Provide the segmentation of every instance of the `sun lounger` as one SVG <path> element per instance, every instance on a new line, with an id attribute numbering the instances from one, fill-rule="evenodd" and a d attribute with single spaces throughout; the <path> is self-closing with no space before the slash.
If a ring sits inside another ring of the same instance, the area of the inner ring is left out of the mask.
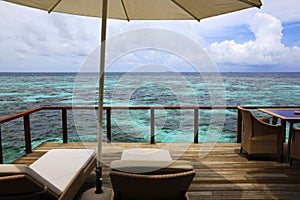
<path id="1" fill-rule="evenodd" d="M 79 149 L 54 149 L 56 150 L 51 150 L 45 154 L 31 165 L 30 166 L 22 165 L 6 164 L 0 165 L 0 200 L 33 200 L 37 199 L 48 200 L 56 199 L 63 200 L 69 200 L 73 199 L 79 189 L 95 166 L 96 159 L 95 158 L 95 150 Z"/>
<path id="2" fill-rule="evenodd" d="M 110 176 L 113 188 L 113 194 L 112 199 L 117 200 L 121 199 L 124 200 L 128 199 L 133 200 L 143 199 L 144 200 L 164 200 L 169 199 L 176 200 L 189 199 L 187 191 L 196 173 L 189 161 L 144 161 L 140 160 L 136 161 L 130 160 L 116 160 L 111 163 L 110 168 L 111 166 Z"/>

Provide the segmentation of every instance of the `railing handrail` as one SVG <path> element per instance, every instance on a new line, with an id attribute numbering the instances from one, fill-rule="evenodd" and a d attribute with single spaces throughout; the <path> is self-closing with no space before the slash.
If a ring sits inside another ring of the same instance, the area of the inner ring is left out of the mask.
<path id="1" fill-rule="evenodd" d="M 194 109 L 196 108 L 205 110 L 216 109 L 237 109 L 238 106 L 104 106 L 103 108 L 104 110 L 109 109 L 117 109 L 115 110 L 129 109 L 136 110 L 134 109 L 141 110 L 150 110 L 151 108 L 156 109 Z M 64 109 L 68 110 L 77 109 L 98 109 L 98 106 L 42 106 L 40 107 L 32 108 L 16 114 L 11 115 L 6 117 L 0 118 L 0 124 L 2 124 L 16 119 L 22 117 L 26 115 L 29 115 L 42 110 L 60 110 Z M 243 106 L 243 107 L 248 109 L 267 108 L 300 108 L 300 104 L 299 106 Z"/>
<path id="2" fill-rule="evenodd" d="M 106 118 L 107 122 L 107 142 L 111 142 L 111 110 L 120 110 L 124 109 L 135 110 L 150 110 L 150 119 L 151 139 L 150 143 L 155 143 L 155 115 L 154 111 L 161 109 L 171 109 L 176 110 L 187 109 L 194 110 L 194 143 L 198 143 L 199 110 L 227 109 L 234 109 L 238 110 L 238 106 L 161 106 L 156 105 L 152 106 L 104 106 L 103 109 L 108 111 L 106 112 L 107 116 Z M 31 142 L 30 123 L 30 114 L 38 112 L 42 110 L 62 110 L 62 127 L 63 143 L 68 143 L 67 120 L 67 110 L 78 109 L 98 109 L 98 106 L 42 106 L 40 107 L 32 108 L 16 114 L 11 115 L 6 117 L 0 118 L 0 164 L 3 163 L 2 146 L 2 141 L 1 124 L 23 117 L 25 138 L 25 145 L 26 153 L 32 152 Z M 237 118 L 237 142 L 241 142 L 241 138 L 242 120 L 240 111 L 238 111 Z M 268 108 L 299 108 L 300 106 L 242 106 L 247 109 Z"/>
<path id="3" fill-rule="evenodd" d="M 29 115 L 33 113 L 37 112 L 43 109 L 43 107 L 37 107 L 32 109 L 26 110 L 25 111 L 15 114 L 11 115 L 6 117 L 0 118 L 0 124 L 1 124 L 14 120 L 18 118 L 23 117 L 27 115 Z"/>

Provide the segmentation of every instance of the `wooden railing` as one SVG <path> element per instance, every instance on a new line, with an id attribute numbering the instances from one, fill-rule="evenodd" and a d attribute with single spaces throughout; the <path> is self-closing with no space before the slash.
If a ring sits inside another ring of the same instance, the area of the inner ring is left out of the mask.
<path id="1" fill-rule="evenodd" d="M 232 109 L 237 110 L 237 142 L 240 143 L 241 141 L 242 119 L 240 111 L 237 108 L 237 106 L 104 106 L 104 110 L 106 110 L 106 120 L 107 142 L 110 143 L 111 141 L 111 110 L 150 110 L 150 132 L 151 136 L 150 143 L 153 144 L 155 143 L 155 110 L 166 109 L 178 110 L 185 109 L 190 110 L 194 110 L 194 143 L 198 143 L 199 117 L 199 110 L 225 109 Z M 9 116 L 0 119 L 0 163 L 3 163 L 2 140 L 1 124 L 20 118 L 23 118 L 24 129 L 25 147 L 25 153 L 32 153 L 30 119 L 31 114 L 38 112 L 42 110 L 61 110 L 62 132 L 63 143 L 68 143 L 68 133 L 67 120 L 68 122 L 67 114 L 67 110 L 76 109 L 98 109 L 98 107 L 92 106 L 44 106 L 35 108 Z M 266 108 L 284 108 L 288 107 L 292 108 L 297 106 L 246 106 L 244 107 L 249 109 Z"/>

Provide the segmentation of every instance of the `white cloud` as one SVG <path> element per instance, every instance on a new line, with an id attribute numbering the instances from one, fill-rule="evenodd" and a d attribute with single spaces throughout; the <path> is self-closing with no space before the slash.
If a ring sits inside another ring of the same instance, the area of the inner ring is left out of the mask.
<path id="1" fill-rule="evenodd" d="M 215 42 L 210 45 L 207 50 L 210 55 L 214 61 L 220 64 L 233 65 L 247 66 L 251 65 L 260 66 L 270 65 L 279 66 L 285 66 L 296 67 L 300 65 L 300 48 L 296 46 L 291 48 L 284 46 L 281 41 L 282 37 L 282 32 L 283 28 L 280 21 L 276 18 L 268 14 L 258 12 L 255 15 L 249 25 L 249 29 L 253 32 L 255 36 L 255 40 L 246 42 L 241 44 L 237 43 L 233 40 L 229 41 L 227 40 L 220 42 Z"/>
<path id="2" fill-rule="evenodd" d="M 282 22 L 299 21 L 300 19 L 299 4 L 299 0 L 262 0 L 263 5 L 261 9 L 263 11 L 261 12 L 267 13 L 277 18 Z"/>
<path id="3" fill-rule="evenodd" d="M 267 14 L 258 14 L 252 19 L 258 9 L 254 8 L 219 16 L 201 20 L 200 23 L 195 21 L 130 21 L 109 20 L 108 24 L 108 39 L 116 35 L 127 31 L 144 28 L 161 28 L 175 31 L 184 35 L 205 47 L 206 47 L 217 63 L 237 65 L 278 65 L 282 64 L 289 65 L 299 65 L 299 47 L 287 47 L 282 44 L 282 23 L 300 20 L 300 13 L 297 4 L 299 0 L 263 0 L 263 5 L 261 11 Z M 42 65 L 47 71 L 54 71 L 63 69 L 72 71 L 76 71 L 92 51 L 96 48 L 99 43 L 100 33 L 100 19 L 53 13 L 47 15 L 47 12 L 7 3 L 2 1 L 0 3 L 0 24 L 1 28 L 0 37 L 0 71 L 21 70 L 34 70 Z M 255 36 L 255 40 L 239 43 L 234 40 L 229 41 L 222 38 L 232 34 L 236 34 L 235 28 L 249 23 L 249 28 Z M 127 62 L 132 62 L 142 59 L 129 57 Z M 215 38 L 220 42 L 209 43 Z M 171 66 L 172 57 L 169 58 Z"/>
<path id="4" fill-rule="evenodd" d="M 16 69 L 19 71 L 33 71 L 39 69 L 38 71 L 76 71 L 85 58 L 92 50 L 98 46 L 99 42 L 99 19 L 75 16 L 70 15 L 53 13 L 49 15 L 47 12 L 7 3 L 5 2 L 0 2 L 0 25 L 2 30 L 0 33 L 0 48 L 1 52 L 0 59 L 0 71 L 12 71 Z"/>

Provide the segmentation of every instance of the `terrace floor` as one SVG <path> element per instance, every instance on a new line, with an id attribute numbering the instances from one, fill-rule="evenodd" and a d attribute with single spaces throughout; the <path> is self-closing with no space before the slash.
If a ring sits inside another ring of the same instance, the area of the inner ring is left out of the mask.
<path id="1" fill-rule="evenodd" d="M 290 199 L 299 199 L 300 195 L 300 161 L 295 161 L 293 166 L 289 166 L 286 162 L 280 164 L 278 156 L 270 156 L 266 155 L 252 158 L 254 160 L 248 161 L 245 154 L 239 154 L 240 144 L 234 143 L 215 143 L 217 144 L 207 143 L 192 144 L 182 143 L 159 143 L 155 144 L 141 143 L 105 143 L 103 146 L 103 160 L 104 164 L 103 171 L 103 186 L 107 187 L 111 187 L 109 176 L 109 168 L 106 166 L 113 160 L 120 159 L 122 150 L 130 148 L 164 148 L 170 150 L 173 159 L 179 159 L 191 161 L 197 173 L 189 189 L 190 200 L 207 199 L 281 199 L 287 200 Z M 59 143 L 43 143 L 30 153 L 18 159 L 14 163 L 30 164 L 50 149 L 59 148 L 93 148 L 97 145 L 94 143 L 69 143 L 65 144 Z M 89 188 L 94 187 L 95 179 L 94 171 L 78 193 L 76 199 L 79 197 L 82 192 Z"/>

